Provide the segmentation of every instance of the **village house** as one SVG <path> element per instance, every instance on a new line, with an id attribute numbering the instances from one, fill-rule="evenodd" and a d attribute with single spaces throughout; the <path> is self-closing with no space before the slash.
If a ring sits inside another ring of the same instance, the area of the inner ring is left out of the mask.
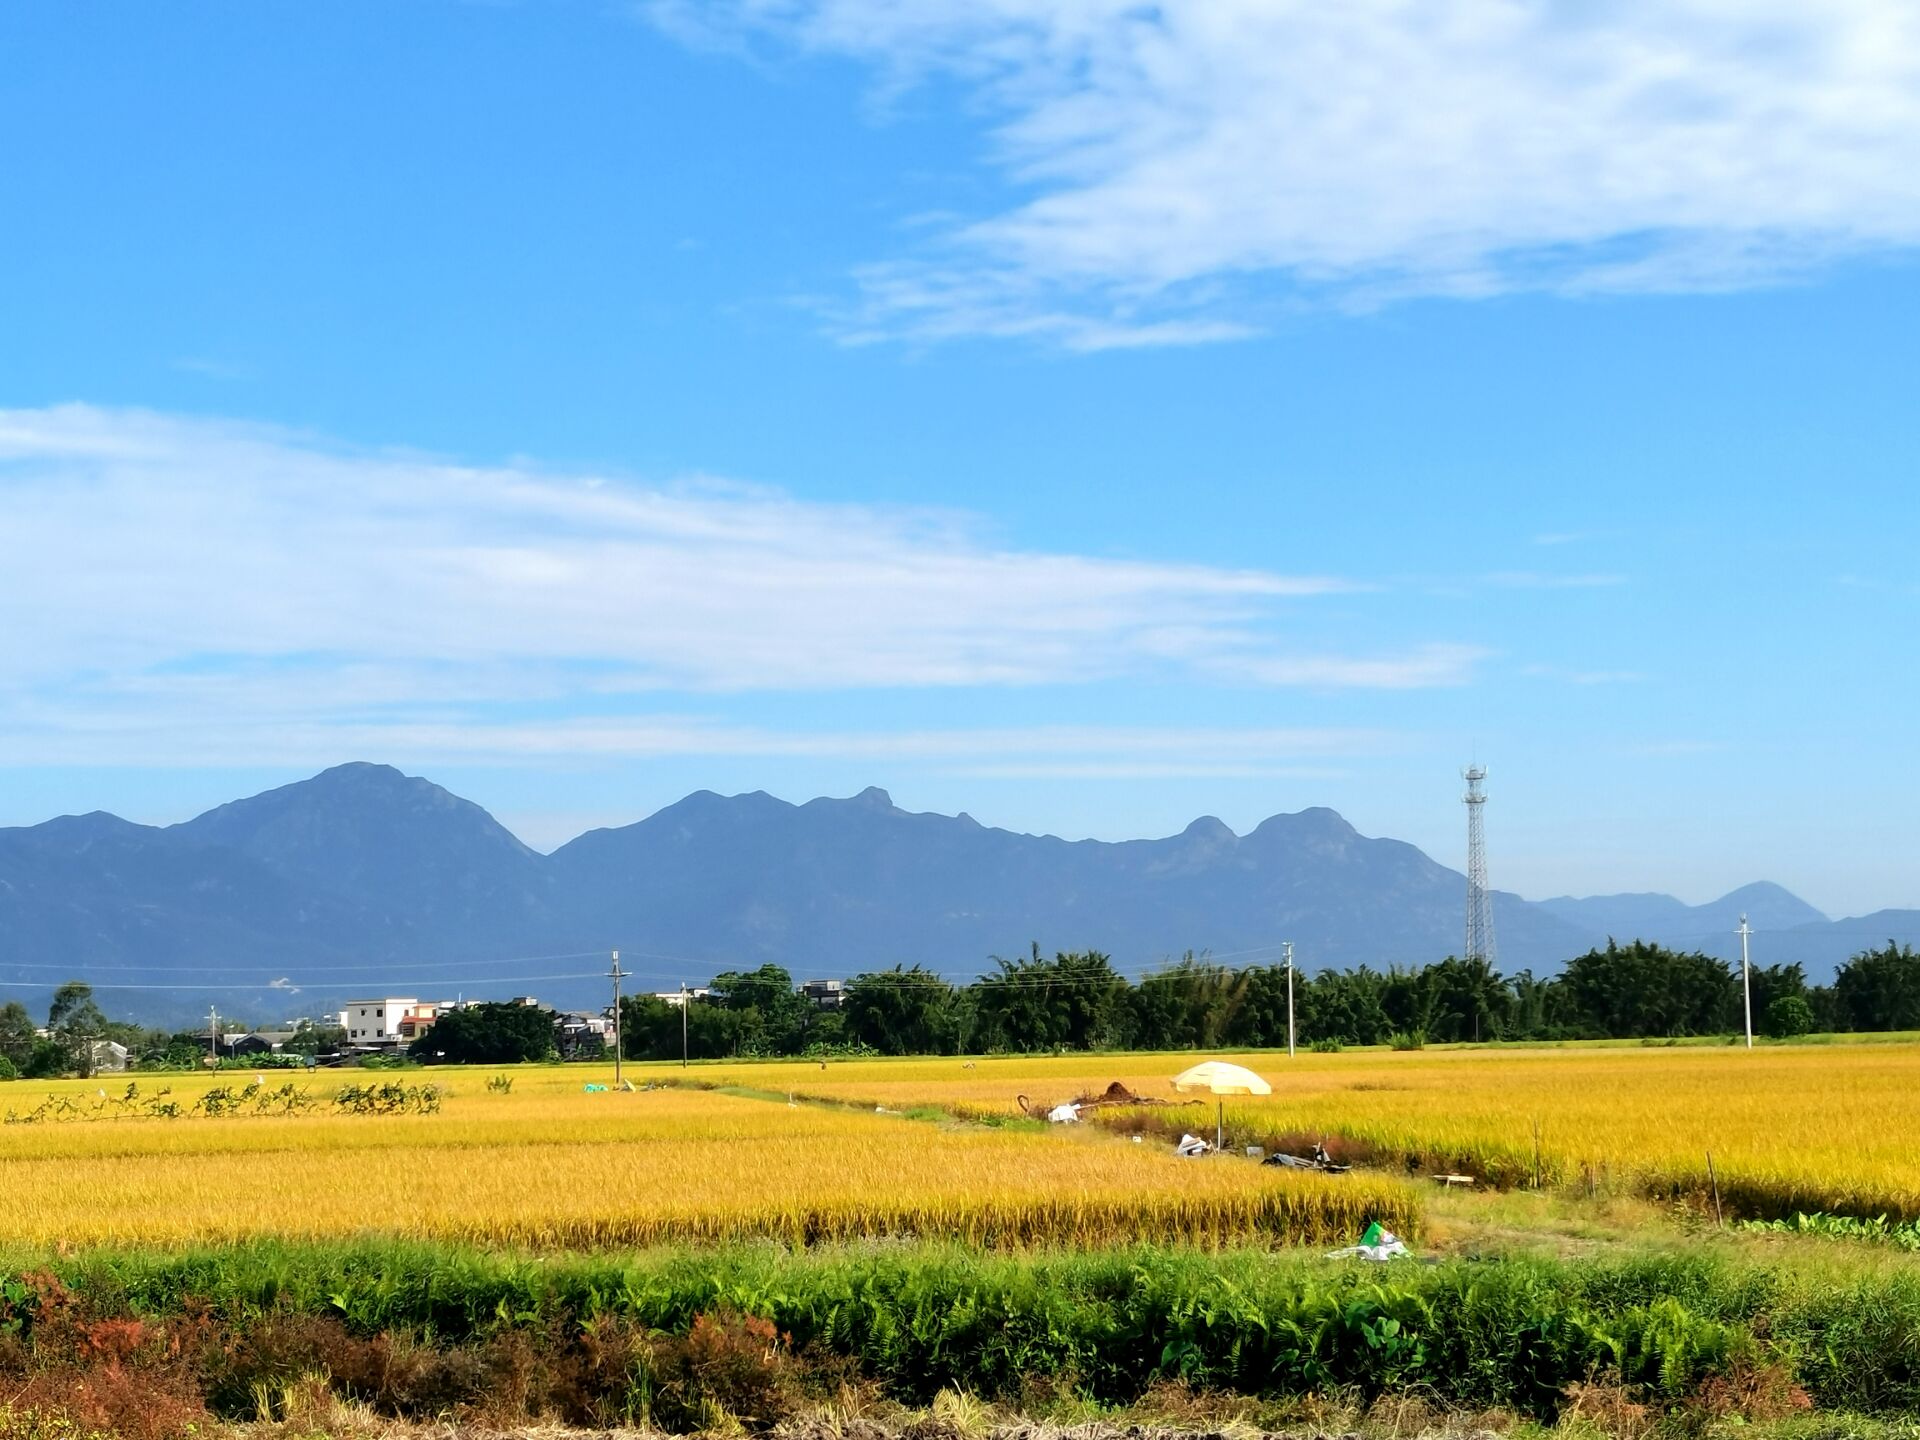
<path id="1" fill-rule="evenodd" d="M 297 1032 L 290 1030 L 280 1031 L 257 1031 L 223 1039 L 222 1048 L 225 1053 L 235 1056 L 253 1056 L 280 1053 L 288 1043 L 294 1039 Z"/>
<path id="2" fill-rule="evenodd" d="M 415 997 L 379 997 L 348 1001 L 338 1016 L 349 1048 L 395 1048 L 408 1044 L 427 1032 L 441 1015 L 459 1007 L 457 1002 L 422 1001 Z"/>

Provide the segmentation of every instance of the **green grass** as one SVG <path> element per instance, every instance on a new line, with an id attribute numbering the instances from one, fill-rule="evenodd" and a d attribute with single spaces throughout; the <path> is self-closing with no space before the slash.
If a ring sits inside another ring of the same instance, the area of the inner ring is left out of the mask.
<path id="1" fill-rule="evenodd" d="M 1255 1397 L 1416 1392 L 1457 1407 L 1498 1407 L 1550 1420 L 1570 1385 L 1602 1376 L 1652 1405 L 1681 1406 L 1710 1379 L 1772 1369 L 1803 1386 L 1822 1408 L 1885 1415 L 1920 1410 L 1920 1268 L 1901 1262 L 1845 1266 L 1750 1263 L 1718 1253 L 1663 1252 L 1586 1261 L 1516 1258 L 1375 1267 L 1245 1250 L 1210 1254 L 1147 1247 L 1094 1253 L 994 1255 L 945 1246 L 893 1245 L 793 1252 L 766 1245 L 614 1255 L 510 1254 L 436 1245 L 367 1242 L 329 1245 L 254 1244 L 218 1250 L 14 1257 L 0 1275 L 50 1268 L 94 1316 L 132 1315 L 162 1325 L 192 1312 L 239 1339 L 274 1315 L 326 1316 L 356 1335 L 403 1337 L 408 1344 L 462 1347 L 521 1329 L 559 1347 L 611 1320 L 674 1336 L 715 1310 L 765 1317 L 803 1354 L 836 1357 L 901 1401 L 926 1404 L 940 1389 L 1015 1398 L 1044 1376 L 1099 1404 L 1129 1404 L 1158 1382 Z M 30 1342 L 41 1319 L 32 1303 L 11 1303 L 0 1320 Z M 294 1379 L 312 1357 L 282 1352 L 253 1383 Z"/>

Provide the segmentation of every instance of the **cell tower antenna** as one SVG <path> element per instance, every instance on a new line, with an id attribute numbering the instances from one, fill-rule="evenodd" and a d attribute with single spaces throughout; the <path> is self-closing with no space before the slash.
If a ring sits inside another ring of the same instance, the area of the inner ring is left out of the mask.
<path id="1" fill-rule="evenodd" d="M 1467 808 L 1468 826 L 1467 902 L 1466 910 L 1464 960 L 1484 960 L 1491 968 L 1497 965 L 1491 895 L 1488 880 L 1483 817 L 1486 796 L 1481 787 L 1488 772 L 1476 762 L 1461 772 L 1468 786 L 1463 800 Z"/>

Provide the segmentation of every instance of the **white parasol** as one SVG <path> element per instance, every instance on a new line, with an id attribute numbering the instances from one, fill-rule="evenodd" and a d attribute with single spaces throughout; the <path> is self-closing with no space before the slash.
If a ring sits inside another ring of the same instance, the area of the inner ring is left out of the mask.
<path id="1" fill-rule="evenodd" d="M 1271 1085 L 1258 1075 L 1242 1066 L 1215 1060 L 1197 1064 L 1173 1078 L 1172 1083 L 1176 1091 L 1182 1093 L 1209 1093 L 1219 1097 L 1230 1095 L 1268 1095 L 1272 1093 Z M 1216 1152 L 1224 1144 L 1224 1099 L 1217 1103 Z"/>

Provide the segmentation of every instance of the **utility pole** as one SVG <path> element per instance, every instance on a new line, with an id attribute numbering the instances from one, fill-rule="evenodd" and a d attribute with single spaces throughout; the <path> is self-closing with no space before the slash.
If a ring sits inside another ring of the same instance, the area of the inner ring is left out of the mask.
<path id="1" fill-rule="evenodd" d="M 209 1056 L 214 1065 L 217 1069 L 218 1061 L 218 1030 L 217 1007 L 210 1007 Z"/>
<path id="2" fill-rule="evenodd" d="M 682 1058 L 683 1070 L 688 1067 L 688 1028 L 687 1008 L 689 1001 L 687 987 L 683 981 L 680 988 L 680 1005 L 682 1020 L 682 1029 L 683 1053 Z"/>
<path id="3" fill-rule="evenodd" d="M 1742 954 L 1743 995 L 1745 1014 L 1746 1048 L 1751 1050 L 1753 1046 L 1753 1036 L 1749 956 L 1749 938 L 1752 933 L 1745 913 L 1740 916 L 1740 925 L 1737 933 L 1741 940 Z"/>
<path id="4" fill-rule="evenodd" d="M 619 961 L 619 950 L 611 951 L 612 964 L 610 975 L 613 986 L 613 998 L 612 1017 L 614 1033 L 615 1059 L 615 1084 L 617 1089 L 621 1086 L 623 1077 L 623 1045 L 621 1029 L 621 992 L 620 983 L 623 976 Z"/>
<path id="5" fill-rule="evenodd" d="M 1287 1032 L 1289 1057 L 1293 1058 L 1295 1054 L 1294 968 L 1293 953 L 1293 941 L 1283 942 L 1287 975 Z"/>

